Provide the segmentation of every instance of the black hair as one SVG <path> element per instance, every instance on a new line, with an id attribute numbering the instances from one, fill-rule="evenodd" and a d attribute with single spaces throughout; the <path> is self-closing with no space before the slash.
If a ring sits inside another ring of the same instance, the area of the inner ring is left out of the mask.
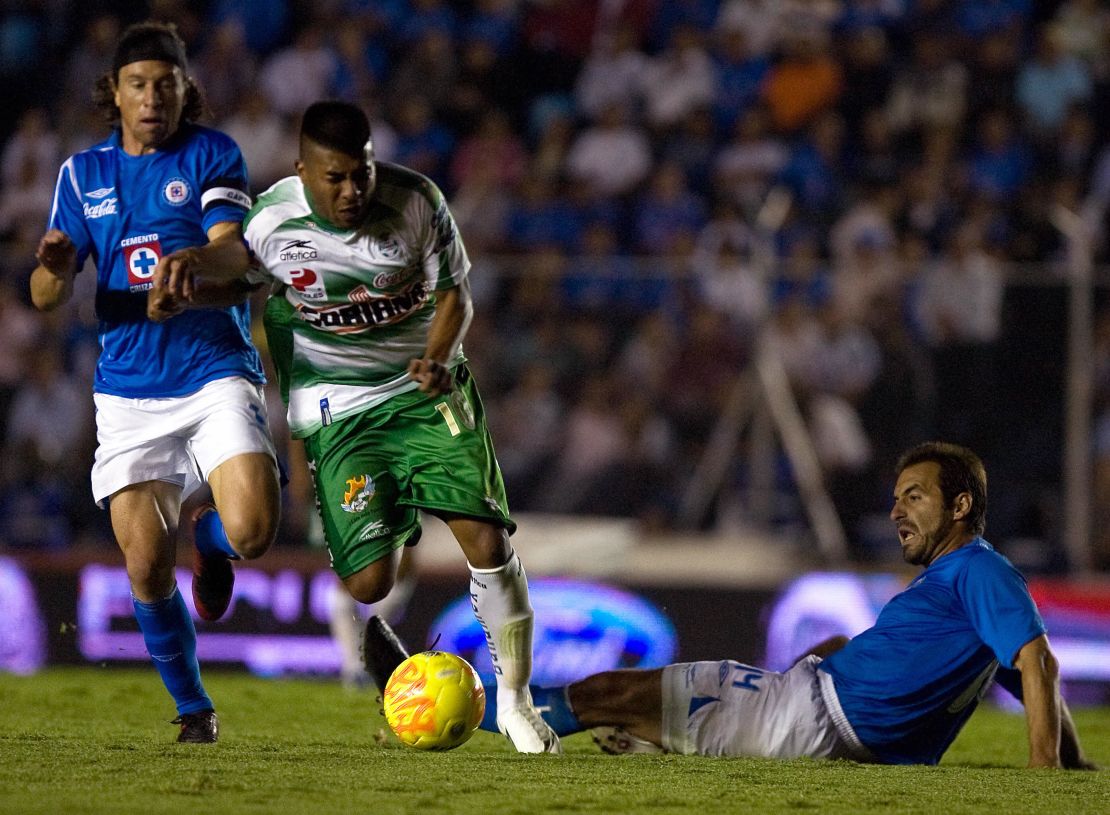
<path id="1" fill-rule="evenodd" d="M 307 139 L 326 148 L 339 151 L 347 155 L 362 158 L 365 154 L 366 146 L 371 137 L 369 121 L 364 111 L 355 105 L 340 101 L 321 101 L 310 105 L 303 115 L 300 134 L 302 142 Z"/>
<path id="2" fill-rule="evenodd" d="M 910 449 L 899 458 L 895 470 L 897 475 L 909 467 L 923 462 L 936 462 L 940 467 L 939 484 L 946 508 L 951 508 L 957 496 L 965 491 L 972 497 L 971 507 L 964 521 L 969 531 L 980 536 L 985 529 L 987 502 L 987 479 L 984 465 L 978 456 L 969 449 L 956 444 L 941 442 L 926 442 Z"/>
<path id="3" fill-rule="evenodd" d="M 116 76 L 122 67 L 135 61 L 156 60 L 170 63 L 180 68 L 183 72 L 187 72 L 187 65 L 184 40 L 178 35 L 175 25 L 153 21 L 148 21 L 129 26 L 121 35 L 117 43 L 113 58 L 112 71 Z"/>
<path id="4" fill-rule="evenodd" d="M 205 115 L 206 109 L 203 97 L 196 83 L 187 73 L 187 64 L 185 60 L 185 46 L 174 24 L 155 21 L 147 21 L 130 25 L 120 36 L 113 59 L 113 68 L 98 78 L 94 86 L 92 101 L 110 125 L 115 126 L 120 121 L 119 110 L 115 102 L 115 95 L 120 67 L 140 59 L 157 59 L 179 66 L 185 74 L 185 93 L 181 117 L 185 122 L 196 122 Z"/>

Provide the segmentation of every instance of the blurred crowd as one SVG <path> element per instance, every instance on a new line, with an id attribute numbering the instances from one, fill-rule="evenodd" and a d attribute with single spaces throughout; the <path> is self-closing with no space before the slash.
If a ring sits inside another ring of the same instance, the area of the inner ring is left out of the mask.
<path id="1" fill-rule="evenodd" d="M 650 531 L 673 527 L 711 434 L 761 348 L 778 354 L 804 415 L 855 556 L 865 559 L 889 544 L 885 518 L 894 456 L 909 444 L 936 436 L 970 445 L 984 457 L 992 478 L 990 527 L 994 540 L 1040 540 L 1044 569 L 1065 566 L 1059 545 L 1065 379 L 1067 246 L 1056 225 L 1061 208 L 1076 213 L 1096 248 L 1095 524 L 1102 566 L 1110 569 L 1110 298 L 1105 270 L 1110 189 L 1110 9 L 1100 0 L 443 0 L 231 0 L 74 3 L 26 0 L 5 4 L 0 23 L 0 77 L 8 100 L 0 127 L 0 328 L 7 353 L 0 358 L 0 547 L 63 547 L 75 540 L 109 541 L 106 519 L 93 507 L 86 480 L 94 442 L 89 391 L 97 348 L 91 274 L 80 275 L 72 308 L 45 317 L 29 309 L 26 286 L 61 160 L 106 135 L 89 98 L 123 26 L 148 16 L 177 22 L 214 124 L 240 143 L 256 194 L 292 170 L 299 112 L 317 98 L 343 98 L 363 105 L 372 116 L 376 155 L 430 175 L 449 199 L 472 260 L 477 316 L 465 344 L 482 389 L 514 509 L 634 516 Z M 746 432 L 701 526 L 711 527 L 746 499 L 750 436 Z M 804 519 L 788 460 L 778 457 L 774 523 L 801 526 Z M 285 542 L 302 541 L 306 503 L 293 489 Z"/>

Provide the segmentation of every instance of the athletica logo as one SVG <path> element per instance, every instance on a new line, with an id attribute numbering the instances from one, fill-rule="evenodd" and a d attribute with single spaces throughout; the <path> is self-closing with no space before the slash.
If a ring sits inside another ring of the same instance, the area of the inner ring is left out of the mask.
<path id="1" fill-rule="evenodd" d="M 381 520 L 375 520 L 366 526 L 360 534 L 358 540 L 363 541 L 369 540 L 387 535 L 392 531 L 389 527 L 385 526 Z"/>
<path id="2" fill-rule="evenodd" d="M 163 195 L 166 201 L 174 206 L 180 206 L 186 203 L 191 197 L 191 189 L 188 184 L 183 178 L 176 177 L 168 181 L 163 189 Z"/>
<path id="3" fill-rule="evenodd" d="M 317 251 L 308 240 L 294 240 L 285 244 L 279 251 L 279 261 L 298 261 L 312 259 L 316 259 L 318 255 Z"/>
<path id="4" fill-rule="evenodd" d="M 162 255 L 161 247 L 156 235 L 125 239 L 122 243 L 124 250 L 124 263 L 127 269 L 129 287 L 130 291 L 135 292 L 148 290 L 153 287 L 152 277 L 156 266 Z"/>
<path id="5" fill-rule="evenodd" d="M 375 486 L 371 477 L 365 474 L 350 477 L 346 479 L 347 488 L 340 506 L 346 512 L 355 513 L 364 511 L 375 493 Z"/>
<path id="6" fill-rule="evenodd" d="M 326 298 L 326 289 L 314 270 L 306 268 L 290 270 L 289 274 L 291 286 L 306 300 L 322 300 Z"/>

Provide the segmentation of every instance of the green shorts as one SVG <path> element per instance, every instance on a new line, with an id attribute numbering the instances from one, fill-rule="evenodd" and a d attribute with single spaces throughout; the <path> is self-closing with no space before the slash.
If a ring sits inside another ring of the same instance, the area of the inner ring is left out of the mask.
<path id="1" fill-rule="evenodd" d="M 341 579 L 350 576 L 415 538 L 419 528 L 418 508 L 483 519 L 514 532 L 516 528 L 508 513 L 505 489 L 476 387 L 465 366 L 456 369 L 456 386 L 450 394 L 433 398 L 416 391 L 399 395 L 378 406 L 336 421 L 304 439 L 315 488 L 317 504 L 334 570 Z"/>

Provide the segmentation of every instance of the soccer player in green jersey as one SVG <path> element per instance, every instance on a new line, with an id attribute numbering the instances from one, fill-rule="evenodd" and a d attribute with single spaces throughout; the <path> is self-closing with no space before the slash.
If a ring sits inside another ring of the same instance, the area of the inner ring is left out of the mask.
<path id="1" fill-rule="evenodd" d="M 508 539 L 516 527 L 508 513 L 505 492 L 477 389 L 460 346 L 473 312 L 467 279 L 470 263 L 443 196 L 431 180 L 406 168 L 374 160 L 369 123 L 360 108 L 339 101 L 310 105 L 303 118 L 296 172 L 261 195 L 245 221 L 245 235 L 255 259 L 250 280 L 273 285 L 265 314 L 266 329 L 294 437 L 304 439 L 333 568 L 354 599 L 371 604 L 384 598 L 394 583 L 400 549 L 420 536 L 418 509 L 437 516 L 450 527 L 470 565 L 473 610 L 483 627 L 497 677 L 498 726 L 519 752 L 561 752 L 558 737 L 536 712 L 527 686 L 531 674 L 533 617 L 524 570 Z"/>

